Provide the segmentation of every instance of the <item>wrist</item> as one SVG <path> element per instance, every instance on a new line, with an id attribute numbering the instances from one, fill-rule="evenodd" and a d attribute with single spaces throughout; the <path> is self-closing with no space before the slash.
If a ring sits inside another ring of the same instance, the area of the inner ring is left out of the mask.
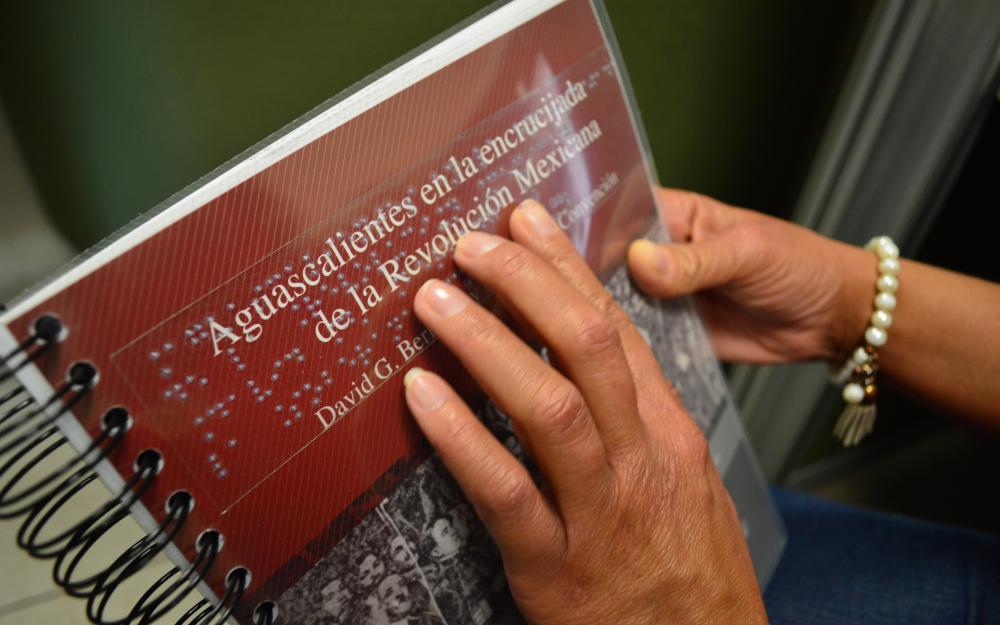
<path id="1" fill-rule="evenodd" d="M 872 301 L 875 291 L 875 284 L 878 277 L 877 261 L 870 252 L 859 247 L 842 244 L 838 244 L 839 251 L 838 258 L 840 280 L 834 301 L 834 316 L 830 327 L 824 359 L 839 366 L 849 357 L 862 341 L 872 312 Z"/>

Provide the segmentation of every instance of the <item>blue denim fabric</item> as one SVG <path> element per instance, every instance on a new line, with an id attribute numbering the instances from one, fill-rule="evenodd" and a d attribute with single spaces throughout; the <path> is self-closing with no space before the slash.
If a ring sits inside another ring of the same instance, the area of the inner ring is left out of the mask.
<path id="1" fill-rule="evenodd" d="M 1000 625 L 1000 536 L 983 533 L 843 506 L 785 490 L 771 490 L 788 529 L 788 545 L 764 597 L 771 625 L 938 625 L 981 624 Z"/>

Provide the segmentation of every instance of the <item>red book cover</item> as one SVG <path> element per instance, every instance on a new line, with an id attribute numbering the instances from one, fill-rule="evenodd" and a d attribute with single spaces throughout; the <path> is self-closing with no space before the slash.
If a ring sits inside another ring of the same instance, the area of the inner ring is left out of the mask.
<path id="1" fill-rule="evenodd" d="M 136 600 L 135 620 L 168 605 L 167 588 L 198 582 L 203 593 L 233 608 L 238 622 L 249 623 L 255 605 L 275 601 L 281 623 L 485 623 L 513 617 L 495 550 L 467 504 L 419 434 L 403 402 L 402 374 L 413 365 L 440 372 L 454 382 L 512 451 L 522 453 L 505 415 L 481 399 L 458 365 L 409 312 L 418 285 L 434 276 L 460 285 L 482 299 L 490 297 L 457 272 L 450 255 L 458 238 L 468 230 L 496 231 L 510 209 L 529 196 L 543 202 L 619 299 L 637 298 L 621 268 L 627 243 L 652 231 L 657 223 L 652 171 L 618 58 L 597 6 L 588 0 L 516 0 L 484 14 L 350 93 L 340 96 L 173 199 L 51 281 L 14 303 L 0 319 L 0 351 L 38 403 L 34 422 L 54 421 L 115 492 L 136 493 L 132 512 L 179 567 L 172 580 Z M 704 336 L 698 334 L 706 373 L 684 398 L 706 398 L 703 427 L 710 427 L 728 396 Z M 58 339 L 30 341 L 50 323 L 58 323 Z M 93 445 L 116 424 L 121 425 L 104 452 Z M 248 571 L 234 596 L 231 571 Z M 75 375 L 98 377 L 66 385 L 75 366 Z M 169 503 L 181 492 L 184 510 Z"/>

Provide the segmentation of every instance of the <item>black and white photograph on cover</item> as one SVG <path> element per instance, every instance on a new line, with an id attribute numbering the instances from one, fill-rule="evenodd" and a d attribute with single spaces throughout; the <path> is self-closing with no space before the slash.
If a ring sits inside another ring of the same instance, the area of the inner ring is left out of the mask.
<path id="1" fill-rule="evenodd" d="M 505 611 L 508 601 L 500 558 L 485 529 L 438 457 L 433 456 L 422 464 L 380 507 L 387 521 L 392 524 L 399 537 L 416 547 L 417 567 L 446 623 L 480 625 L 495 622 L 494 616 Z"/>
<path id="2" fill-rule="evenodd" d="M 680 395 L 683 403 L 707 437 L 711 437 L 722 414 L 727 396 L 726 383 L 718 366 L 707 335 L 689 301 L 685 300 L 659 300 L 648 297 L 636 288 L 626 268 L 622 266 L 614 271 L 605 286 L 630 318 L 652 349 L 664 372 Z M 662 238 L 662 229 L 658 227 L 646 237 L 654 240 Z"/>
<path id="3" fill-rule="evenodd" d="M 279 610 L 292 622 L 307 625 L 440 625 L 462 624 L 481 625 L 518 622 L 503 576 L 501 559 L 484 527 L 437 456 L 428 459 L 319 562 L 278 600 Z M 524 457 L 507 415 L 485 401 L 480 413 L 492 431 L 514 454 Z"/>
<path id="4" fill-rule="evenodd" d="M 333 548 L 330 553 L 278 599 L 278 606 L 286 622 L 308 625 L 444 625 L 444 621 L 416 564 L 417 559 L 412 545 L 399 535 L 379 508 L 367 515 L 357 527 Z"/>

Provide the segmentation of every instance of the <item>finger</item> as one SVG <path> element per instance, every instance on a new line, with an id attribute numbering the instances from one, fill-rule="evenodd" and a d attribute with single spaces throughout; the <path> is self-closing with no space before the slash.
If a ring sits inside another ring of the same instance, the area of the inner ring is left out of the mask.
<path id="1" fill-rule="evenodd" d="M 628 264 L 633 277 L 643 290 L 652 296 L 666 298 L 676 297 L 718 287 L 731 282 L 753 270 L 758 261 L 746 253 L 745 237 L 736 236 L 736 231 L 731 230 L 700 242 L 668 244 L 659 244 L 645 240 L 633 241 L 628 251 Z"/>
<path id="2" fill-rule="evenodd" d="M 699 205 L 696 194 L 683 190 L 664 188 L 656 188 L 655 192 L 659 205 L 662 221 L 666 226 L 671 240 L 679 242 L 690 241 L 693 221 Z"/>
<path id="3" fill-rule="evenodd" d="M 428 280 L 415 296 L 414 308 L 418 317 L 459 359 L 479 385 L 517 423 L 555 495 L 559 508 L 565 512 L 592 503 L 596 489 L 602 488 L 608 466 L 604 447 L 582 396 L 575 386 L 551 367 L 506 327 L 458 288 L 439 280 Z"/>
<path id="4" fill-rule="evenodd" d="M 598 309 L 551 266 L 528 249 L 501 237 L 478 232 L 470 232 L 461 238 L 456 249 L 455 260 L 464 271 L 495 293 L 516 316 L 533 329 L 584 397 L 599 433 L 609 454 L 626 450 L 642 440 L 642 428 L 637 409 L 635 388 L 618 332 L 610 319 Z"/>
<path id="5" fill-rule="evenodd" d="M 644 368 L 653 367 L 659 372 L 658 365 L 644 340 L 634 327 L 630 319 L 595 275 L 543 206 L 534 200 L 527 200 L 512 212 L 510 220 L 511 235 L 514 240 L 534 252 L 554 268 L 571 285 L 610 319 L 619 332 L 630 367 L 634 373 Z"/>
<path id="6" fill-rule="evenodd" d="M 404 378 L 406 400 L 419 426 L 484 522 L 500 548 L 508 566 L 528 565 L 549 559 L 564 541 L 561 525 L 526 470 L 486 428 L 442 378 L 418 368 L 412 368 Z"/>
<path id="7" fill-rule="evenodd" d="M 731 206 L 707 196 L 684 190 L 664 188 L 656 188 L 656 195 L 662 219 L 667 228 L 671 241 L 679 243 L 691 241 L 698 241 L 729 228 L 738 223 L 764 218 L 761 214 Z"/>

